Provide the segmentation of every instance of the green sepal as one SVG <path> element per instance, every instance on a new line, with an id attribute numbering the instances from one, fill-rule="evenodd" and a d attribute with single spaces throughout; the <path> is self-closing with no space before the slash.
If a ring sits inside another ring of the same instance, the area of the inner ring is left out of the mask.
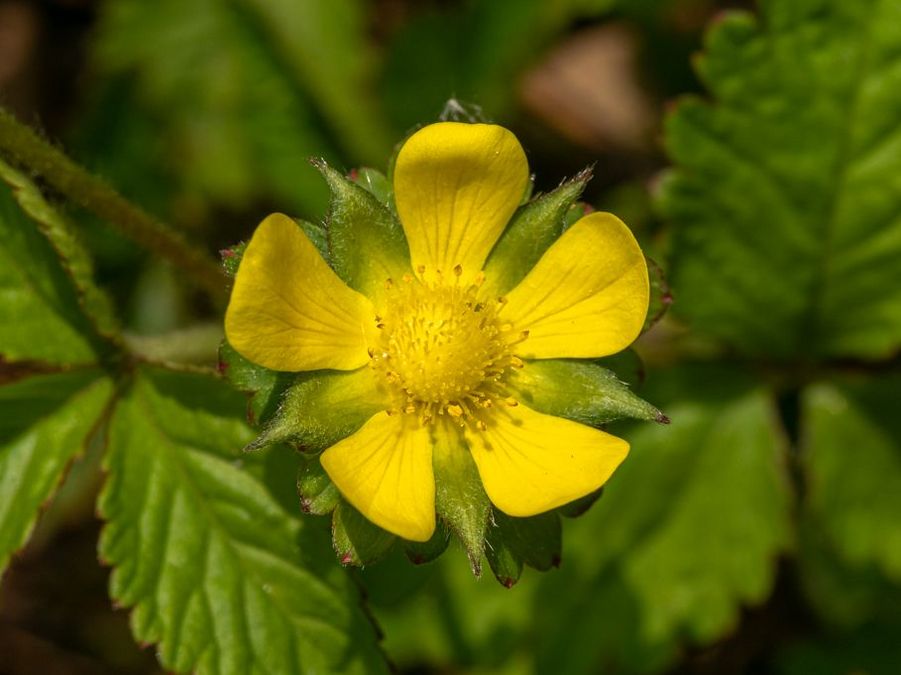
<path id="1" fill-rule="evenodd" d="M 247 242 L 241 242 L 224 249 L 219 252 L 222 267 L 224 271 L 229 278 L 234 278 L 236 275 L 247 246 Z"/>
<path id="2" fill-rule="evenodd" d="M 379 294 L 388 278 L 399 279 L 410 270 L 409 254 L 405 236 L 400 224 L 393 214 L 369 191 L 348 179 L 321 160 L 316 160 L 312 163 L 323 175 L 332 193 L 330 208 L 326 220 L 327 243 L 332 265 L 339 276 L 351 287 L 370 297 Z"/>
<path id="3" fill-rule="evenodd" d="M 379 203 L 394 212 L 393 201 L 393 186 L 385 175 L 379 171 L 375 169 L 367 167 L 362 167 L 351 172 L 349 179 L 366 190 L 376 198 Z"/>
<path id="4" fill-rule="evenodd" d="M 595 211 L 594 207 L 587 203 L 579 201 L 573 204 L 567 209 L 564 218 L 563 232 L 571 227 L 582 218 Z"/>
<path id="5" fill-rule="evenodd" d="M 646 332 L 660 321 L 673 303 L 673 296 L 662 267 L 646 256 L 650 288 L 650 298 L 648 312 L 642 329 L 642 333 Z"/>
<path id="6" fill-rule="evenodd" d="M 387 555 L 397 538 L 369 521 L 353 507 L 342 500 L 338 504 L 334 510 L 332 522 L 332 536 L 334 549 L 342 565 L 363 566 L 373 564 Z"/>
<path id="7" fill-rule="evenodd" d="M 316 515 L 327 515 L 333 512 L 341 500 L 340 493 L 323 468 L 318 455 L 301 455 L 301 462 L 298 470 L 297 489 L 302 512 Z"/>
<path id="8" fill-rule="evenodd" d="M 498 294 L 506 293 L 524 278 L 545 252 L 559 237 L 565 229 L 567 215 L 576 199 L 580 196 L 591 177 L 591 169 L 586 169 L 571 180 L 563 183 L 554 190 L 531 201 L 518 209 L 492 251 L 485 265 L 486 283 Z"/>
<path id="9" fill-rule="evenodd" d="M 486 556 L 492 571 L 498 582 L 506 588 L 510 588 L 517 583 L 521 576 L 524 566 L 522 558 L 516 554 L 500 533 L 492 530 L 487 533 Z"/>
<path id="10" fill-rule="evenodd" d="M 443 524 L 439 522 L 431 538 L 425 542 L 420 542 L 404 541 L 404 551 L 407 557 L 413 564 L 418 565 L 425 564 L 434 561 L 443 554 L 448 547 L 450 539 L 450 533 Z"/>
<path id="11" fill-rule="evenodd" d="M 474 461 L 470 453 L 453 428 L 448 428 L 446 433 L 436 435 L 433 453 L 433 463 L 436 485 L 436 512 L 461 542 L 468 556 L 473 574 L 478 578 L 481 574 L 481 564 L 485 546 L 485 534 L 488 524 L 491 505 L 483 487 Z"/>
<path id="12" fill-rule="evenodd" d="M 249 395 L 247 414 L 248 421 L 253 425 L 265 425 L 277 412 L 284 392 L 296 378 L 295 374 L 275 372 L 253 363 L 242 356 L 224 339 L 219 347 L 218 370 L 235 389 Z"/>
<path id="13" fill-rule="evenodd" d="M 567 418 L 587 425 L 598 426 L 622 418 L 627 418 L 668 423 L 668 418 L 654 406 L 637 396 L 611 371 L 592 362 L 561 359 L 529 361 L 508 382 L 516 397 L 529 406 L 542 413 Z"/>
<path id="14" fill-rule="evenodd" d="M 597 490 L 556 509 L 557 513 L 566 518 L 576 518 L 585 514 L 603 495 L 604 488 L 602 487 Z"/>
<path id="15" fill-rule="evenodd" d="M 317 371 L 297 374 L 285 393 L 277 410 L 258 438 L 248 446 L 248 450 L 263 448 L 275 443 L 288 443 L 297 444 L 310 451 L 323 450 L 355 432 L 374 414 L 389 407 L 384 392 L 379 388 L 371 370 L 367 366 L 354 371 Z"/>
<path id="16" fill-rule="evenodd" d="M 494 509 L 492 513 L 493 526 L 488 528 L 486 553 L 493 572 L 501 584 L 509 588 L 517 582 L 520 577 L 524 564 L 540 571 L 545 571 L 560 565 L 562 546 L 562 528 L 560 519 L 556 512 L 552 512 L 526 518 L 514 518 Z"/>
<path id="17" fill-rule="evenodd" d="M 329 245 L 328 234 L 324 225 L 296 218 L 294 220 L 299 224 L 304 233 L 314 245 L 322 257 L 330 266 L 334 268 L 334 262 Z"/>

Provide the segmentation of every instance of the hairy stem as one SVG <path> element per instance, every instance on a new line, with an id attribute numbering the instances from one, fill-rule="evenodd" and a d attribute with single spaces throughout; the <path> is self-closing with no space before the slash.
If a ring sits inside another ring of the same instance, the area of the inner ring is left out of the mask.
<path id="1" fill-rule="evenodd" d="M 193 245 L 180 233 L 126 199 L 105 182 L 74 162 L 62 152 L 43 139 L 30 128 L 17 121 L 12 114 L 0 107 L 0 151 L 18 164 L 41 177 L 50 186 L 74 203 L 92 212 L 118 229 L 122 234 L 186 272 L 194 282 L 219 303 L 224 300 L 225 278 L 215 258 L 204 250 Z"/>

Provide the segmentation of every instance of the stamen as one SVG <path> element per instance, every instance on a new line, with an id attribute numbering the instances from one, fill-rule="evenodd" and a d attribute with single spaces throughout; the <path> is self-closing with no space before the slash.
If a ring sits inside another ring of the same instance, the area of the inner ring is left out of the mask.
<path id="1" fill-rule="evenodd" d="M 379 329 L 378 342 L 369 349 L 372 367 L 381 374 L 396 400 L 393 411 L 417 416 L 422 425 L 430 424 L 438 417 L 445 415 L 463 426 L 472 425 L 484 431 L 491 415 L 485 413 L 501 402 L 510 406 L 519 404 L 507 394 L 505 379 L 511 369 L 522 367 L 523 361 L 511 353 L 511 346 L 527 337 L 528 332 L 520 332 L 514 338 L 512 325 L 500 323 L 496 312 L 505 301 L 487 302 L 479 297 L 479 290 L 484 281 L 484 273 L 479 272 L 470 286 L 459 286 L 455 280 L 463 275 L 463 266 L 458 264 L 453 267 L 454 281 L 447 280 L 437 269 L 426 277 L 425 265 L 417 265 L 418 278 L 405 273 L 402 286 L 386 281 L 386 304 L 375 318 Z"/>

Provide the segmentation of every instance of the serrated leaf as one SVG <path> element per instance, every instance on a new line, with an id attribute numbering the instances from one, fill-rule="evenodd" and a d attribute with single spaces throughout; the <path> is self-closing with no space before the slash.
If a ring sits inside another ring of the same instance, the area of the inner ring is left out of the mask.
<path id="1" fill-rule="evenodd" d="M 100 501 L 100 511 L 107 523 L 100 542 L 100 556 L 114 566 L 110 591 L 115 600 L 132 609 L 131 622 L 136 639 L 157 644 L 162 665 L 178 672 L 217 673 L 354 673 L 387 672 L 371 625 L 358 606 L 359 597 L 348 577 L 335 565 L 326 540 L 288 513 L 251 473 L 239 469 L 240 447 L 252 438 L 252 432 L 241 420 L 241 398 L 210 377 L 149 370 L 140 372 L 116 410 L 110 426 L 110 451 L 104 463 L 109 476 Z"/>
<path id="2" fill-rule="evenodd" d="M 701 368 L 656 375 L 664 381 L 657 394 L 669 407 L 674 422 L 668 427 L 645 425 L 624 435 L 633 445 L 629 456 L 605 488 L 603 499 L 581 518 L 567 523 L 562 577 L 548 575 L 542 597 L 548 617 L 579 616 L 579 622 L 554 625 L 552 620 L 540 622 L 537 630 L 547 632 L 539 658 L 539 673 L 590 672 L 602 663 L 628 671 L 657 669 L 665 664 L 685 635 L 695 642 L 708 643 L 732 628 L 743 605 L 762 603 L 773 586 L 777 556 L 791 546 L 790 500 L 784 463 L 785 441 L 777 427 L 767 394 L 745 384 L 739 373 Z M 567 593 L 565 589 L 580 588 L 579 594 Z M 583 647 L 574 651 L 568 646 L 578 643 Z"/>
<path id="3" fill-rule="evenodd" d="M 661 206 L 675 226 L 671 280 L 679 298 L 674 310 L 696 328 L 748 354 L 811 359 L 840 356 L 880 357 L 896 350 L 901 342 L 901 198 L 896 179 L 901 169 L 901 71 L 897 48 L 901 41 L 901 4 L 894 1 L 772 0 L 762 4 L 760 20 L 743 13 L 728 15 L 709 32 L 698 70 L 716 102 L 684 101 L 666 123 L 667 147 L 677 169 L 664 183 Z"/>
<path id="4" fill-rule="evenodd" d="M 76 291 L 82 311 L 90 320 L 98 333 L 108 339 L 117 339 L 120 327 L 114 313 L 110 298 L 95 284 L 93 262 L 80 240 L 76 237 L 71 224 L 60 212 L 50 205 L 32 181 L 19 171 L 0 159 L 0 179 L 12 189 L 12 195 L 22 209 L 37 225 L 59 257 L 61 265 L 70 278 Z"/>
<path id="5" fill-rule="evenodd" d="M 81 453 L 92 429 L 99 424 L 102 412 L 109 399 L 113 386 L 96 369 L 72 372 L 40 375 L 0 387 L 0 475 L 0 571 L 4 570 L 10 555 L 24 545 L 41 508 L 53 495 L 71 461 Z"/>
<path id="6" fill-rule="evenodd" d="M 5 185 L 0 185 L 0 354 L 8 361 L 31 360 L 60 365 L 95 363 L 103 349 L 92 324 L 81 308 L 77 291 L 50 243 L 24 215 Z"/>
<path id="7" fill-rule="evenodd" d="M 901 396 L 901 377 L 894 375 L 864 382 L 841 385 L 816 385 L 804 394 L 803 412 L 806 423 L 803 460 L 807 475 L 806 514 L 848 565 L 859 568 L 875 566 L 896 583 L 901 584 L 901 422 L 898 417 L 897 406 Z"/>

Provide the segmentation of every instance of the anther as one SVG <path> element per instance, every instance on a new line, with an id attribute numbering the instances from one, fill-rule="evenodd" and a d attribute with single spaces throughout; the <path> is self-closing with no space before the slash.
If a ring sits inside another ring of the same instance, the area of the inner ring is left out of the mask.
<path id="1" fill-rule="evenodd" d="M 421 264 L 417 266 L 416 270 L 420 275 L 424 274 L 426 270 L 426 266 L 423 264 Z"/>
<path id="2" fill-rule="evenodd" d="M 513 355 L 510 359 L 510 365 L 515 368 L 520 369 L 524 367 L 524 363 L 520 357 Z"/>
<path id="3" fill-rule="evenodd" d="M 452 404 L 447 406 L 446 407 L 447 413 L 452 417 L 456 419 L 460 418 L 463 414 L 463 409 L 460 405 Z"/>
<path id="4" fill-rule="evenodd" d="M 510 407 L 515 407 L 519 405 L 518 401 L 514 398 L 512 397 L 508 397 L 504 399 L 505 404 Z"/>
<path id="5" fill-rule="evenodd" d="M 462 274 L 463 270 L 462 265 L 458 264 L 452 269 L 455 275 L 455 276 L 460 277 Z"/>

